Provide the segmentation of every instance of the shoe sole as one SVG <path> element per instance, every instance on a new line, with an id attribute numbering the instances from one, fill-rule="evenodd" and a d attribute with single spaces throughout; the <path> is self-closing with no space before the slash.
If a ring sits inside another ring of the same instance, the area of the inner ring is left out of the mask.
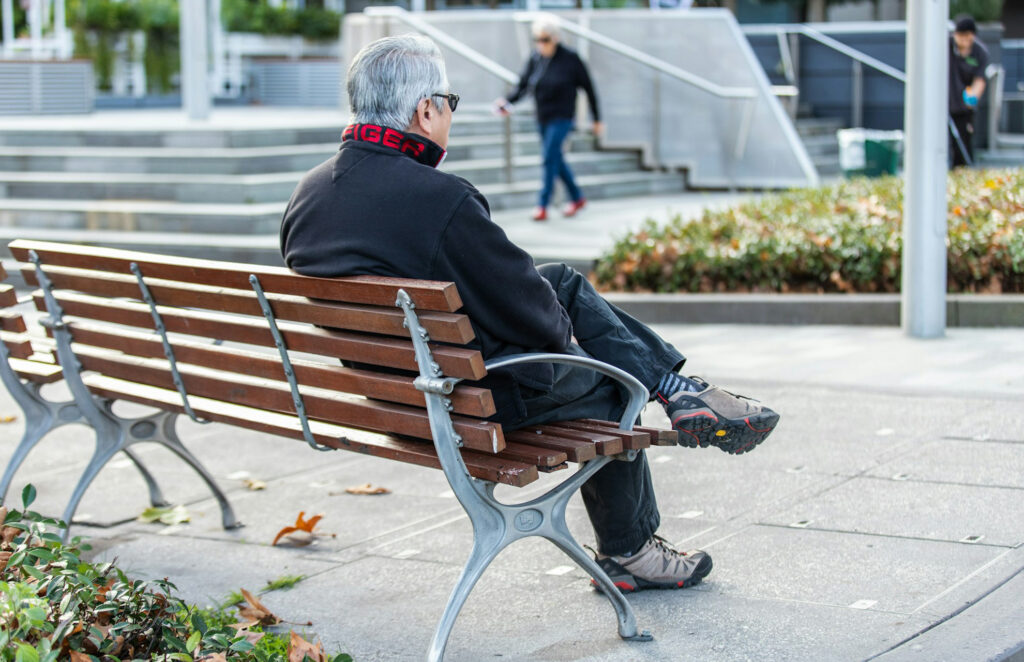
<path id="1" fill-rule="evenodd" d="M 718 417 L 709 407 L 680 414 L 673 422 L 673 428 L 679 432 L 678 445 L 694 448 L 714 446 L 730 454 L 742 454 L 753 449 L 767 438 L 774 429 L 779 419 L 779 414 L 770 410 L 765 410 L 741 419 L 726 419 Z"/>
<path id="2" fill-rule="evenodd" d="M 617 588 L 624 593 L 631 593 L 643 590 L 673 590 L 689 588 L 698 585 L 711 572 L 713 565 L 711 558 L 707 555 L 696 567 L 693 574 L 687 579 L 677 582 L 661 583 L 653 582 L 627 574 L 621 574 L 610 577 Z M 592 579 L 591 584 L 599 593 L 604 591 L 597 582 Z"/>

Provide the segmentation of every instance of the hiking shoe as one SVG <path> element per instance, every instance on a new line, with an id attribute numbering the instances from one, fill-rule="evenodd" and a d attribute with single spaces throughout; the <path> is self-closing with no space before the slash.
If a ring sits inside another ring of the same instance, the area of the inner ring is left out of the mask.
<path id="1" fill-rule="evenodd" d="M 655 535 L 638 551 L 629 557 L 596 555 L 596 561 L 621 591 L 632 592 L 648 589 L 669 589 L 688 588 L 700 583 L 710 572 L 713 566 L 711 557 L 702 551 L 678 552 L 661 537 Z M 596 581 L 592 580 L 592 585 L 601 591 Z"/>
<path id="2" fill-rule="evenodd" d="M 659 396 L 675 430 L 679 431 L 679 445 L 690 447 L 707 447 L 713 445 L 730 454 L 740 454 L 751 450 L 763 441 L 774 429 L 779 419 L 779 414 L 744 396 L 740 396 L 711 385 L 698 378 L 690 378 L 706 387 L 701 392 L 679 391 L 666 399 Z"/>

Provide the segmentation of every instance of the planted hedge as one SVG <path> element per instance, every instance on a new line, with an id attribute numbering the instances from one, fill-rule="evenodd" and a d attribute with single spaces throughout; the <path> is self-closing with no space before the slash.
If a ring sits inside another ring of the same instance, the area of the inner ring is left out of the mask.
<path id="1" fill-rule="evenodd" d="M 593 278 L 602 289 L 645 292 L 899 292 L 900 284 L 902 236 L 902 180 L 896 176 L 876 179 L 856 179 L 817 189 L 802 189 L 765 197 L 722 210 L 704 212 L 701 217 L 686 221 L 677 215 L 664 227 L 649 219 L 642 229 L 621 239 L 598 262 Z M 951 292 L 1024 293 L 1024 170 L 991 171 L 958 169 L 949 175 L 948 287 Z"/>

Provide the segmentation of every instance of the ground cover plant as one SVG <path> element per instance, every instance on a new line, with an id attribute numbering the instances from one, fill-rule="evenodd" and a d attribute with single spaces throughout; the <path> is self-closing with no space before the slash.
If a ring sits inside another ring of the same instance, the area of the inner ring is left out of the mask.
<path id="1" fill-rule="evenodd" d="M 600 289 L 645 292 L 899 292 L 902 240 L 902 180 L 896 176 L 874 179 L 855 179 L 820 188 L 795 190 L 739 204 L 727 209 L 706 211 L 697 219 L 685 220 L 678 216 L 663 226 L 650 220 L 638 231 L 619 239 L 608 253 L 599 259 L 593 278 Z M 1024 293 L 1024 169 L 993 171 L 960 169 L 950 174 L 948 192 L 948 287 L 951 292 L 984 293 Z"/>
<path id="2" fill-rule="evenodd" d="M 313 645 L 294 632 L 281 635 L 264 629 L 282 622 L 255 597 L 243 590 L 244 605 L 236 608 L 228 603 L 204 609 L 189 605 L 174 595 L 175 587 L 167 580 L 148 582 L 127 577 L 114 563 L 88 563 L 81 556 L 89 548 L 77 538 L 64 545 L 58 533 L 65 525 L 28 510 L 36 494 L 30 485 L 22 492 L 22 511 L 0 506 L 0 662 L 113 662 L 117 660 L 154 660 L 191 662 L 352 662 L 348 654 L 326 655 L 319 644 Z M 290 576 L 268 583 L 267 590 L 292 586 L 302 577 Z"/>

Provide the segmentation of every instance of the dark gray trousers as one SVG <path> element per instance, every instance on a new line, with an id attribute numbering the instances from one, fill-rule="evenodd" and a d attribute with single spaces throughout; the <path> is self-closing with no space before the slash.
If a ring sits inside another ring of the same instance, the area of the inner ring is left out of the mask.
<path id="1" fill-rule="evenodd" d="M 579 272 L 563 264 L 545 264 L 537 269 L 551 284 L 561 304 L 569 313 L 577 342 L 567 351 L 582 356 L 589 356 L 615 366 L 634 376 L 651 391 L 663 375 L 682 366 L 686 359 L 673 347 L 640 322 L 606 301 Z M 653 535 L 661 523 L 646 456 L 642 451 L 634 462 L 617 461 L 609 463 L 583 485 L 581 493 L 596 536 L 599 551 L 610 556 L 634 551 Z M 613 380 L 586 368 L 556 365 L 553 391 L 544 393 L 520 388 L 528 417 L 518 427 L 581 418 L 619 420 L 625 408 L 625 395 Z"/>

